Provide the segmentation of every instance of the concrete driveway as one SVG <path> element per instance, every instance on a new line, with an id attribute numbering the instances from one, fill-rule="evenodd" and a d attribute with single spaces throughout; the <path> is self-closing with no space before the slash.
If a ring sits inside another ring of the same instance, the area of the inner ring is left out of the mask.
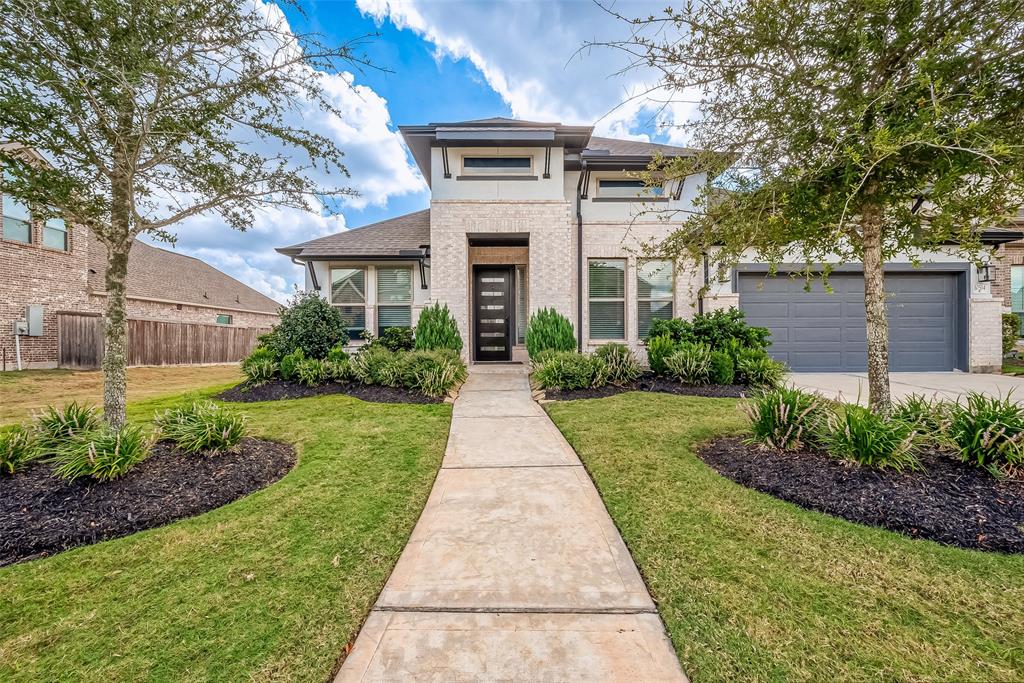
<path id="1" fill-rule="evenodd" d="M 915 394 L 952 400 L 956 400 L 972 391 L 994 396 L 1005 396 L 1011 393 L 1015 400 L 1024 402 L 1024 378 L 1007 375 L 954 372 L 898 372 L 890 374 L 891 389 L 894 400 Z M 868 396 L 867 373 L 791 373 L 788 377 L 789 383 L 799 388 L 818 392 L 829 398 L 866 404 Z"/>

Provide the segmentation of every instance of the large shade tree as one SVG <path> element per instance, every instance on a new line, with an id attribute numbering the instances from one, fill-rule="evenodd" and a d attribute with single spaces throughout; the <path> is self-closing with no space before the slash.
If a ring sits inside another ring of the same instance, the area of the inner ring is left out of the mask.
<path id="1" fill-rule="evenodd" d="M 697 259 L 706 252 L 718 268 L 726 268 L 751 255 L 775 265 L 787 262 L 802 264 L 805 276 L 828 278 L 831 263 L 863 263 L 870 402 L 877 411 L 889 411 L 888 334 L 883 264 L 901 252 L 919 256 L 939 248 L 977 260 L 984 256 L 979 233 L 1021 206 L 1024 174 L 1024 6 L 1019 0 L 707 0 L 699 0 L 657 16 L 638 18 L 616 15 L 631 27 L 628 39 L 604 44 L 628 53 L 634 67 L 655 69 L 668 106 L 696 103 L 695 113 L 685 125 L 695 147 L 714 151 L 691 159 L 656 160 L 649 176 L 680 177 L 706 169 L 720 176 L 704 193 L 701 211 L 682 217 L 680 228 L 658 248 L 667 254 Z"/>
<path id="2" fill-rule="evenodd" d="M 59 214 L 68 222 L 86 226 L 107 250 L 104 376 L 104 415 L 114 427 L 125 421 L 125 381 L 127 324 L 125 283 L 130 249 L 139 235 L 172 241 L 174 225 L 192 216 L 215 211 L 231 228 L 246 230 L 258 208 L 272 206 L 319 210 L 325 197 L 351 192 L 338 186 L 332 176 L 347 177 L 341 152 L 330 138 L 303 129 L 302 116 L 318 109 L 340 116 L 324 86 L 324 75 L 360 60 L 351 44 L 330 47 L 313 35 L 292 32 L 279 8 L 253 0 L 0 0 L 0 139 L 8 142 L 0 150 L 0 164 L 5 167 L 4 189 L 31 205 L 37 217 Z"/>

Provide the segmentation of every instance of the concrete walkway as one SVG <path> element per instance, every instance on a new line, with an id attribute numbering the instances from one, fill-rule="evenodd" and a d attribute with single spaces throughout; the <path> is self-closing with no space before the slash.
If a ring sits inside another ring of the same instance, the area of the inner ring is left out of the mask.
<path id="1" fill-rule="evenodd" d="M 419 522 L 336 680 L 342 681 L 686 681 L 653 603 L 628 552 L 577 456 L 531 396 L 525 368 L 516 366 L 475 366 L 454 407 L 452 426 L 443 465 Z"/>
<path id="2" fill-rule="evenodd" d="M 890 376 L 890 387 L 893 398 L 898 400 L 915 393 L 931 398 L 956 401 L 973 391 L 996 397 L 1010 396 L 1018 402 L 1024 401 L 1024 377 L 994 374 L 953 372 L 892 372 Z M 820 393 L 828 398 L 850 402 L 868 403 L 867 373 L 790 373 L 788 380 L 793 386 Z"/>

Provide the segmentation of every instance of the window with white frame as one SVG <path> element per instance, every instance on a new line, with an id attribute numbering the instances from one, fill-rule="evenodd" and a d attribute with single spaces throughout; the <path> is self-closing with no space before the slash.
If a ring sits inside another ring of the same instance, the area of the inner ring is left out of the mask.
<path id="1" fill-rule="evenodd" d="M 31 212 L 27 204 L 4 191 L 2 197 L 3 229 L 2 234 L 5 239 L 25 243 L 31 243 L 32 239 L 31 220 Z M 4 174 L 5 179 L 12 180 L 12 175 L 6 170 Z"/>
<path id="2" fill-rule="evenodd" d="M 638 263 L 636 271 L 637 325 L 638 339 L 646 339 L 653 321 L 657 319 L 671 319 L 673 315 L 674 281 L 673 262 L 669 260 L 649 260 Z"/>
<path id="3" fill-rule="evenodd" d="M 625 338 L 625 275 L 626 263 L 625 259 L 590 259 L 588 265 L 589 337 L 597 340 Z"/>
<path id="4" fill-rule="evenodd" d="M 56 249 L 67 251 L 69 247 L 68 238 L 68 231 L 64 220 L 59 217 L 51 217 L 46 220 L 43 227 L 42 241 L 43 245 Z"/>
<path id="5" fill-rule="evenodd" d="M 598 186 L 597 197 L 608 199 L 645 199 L 662 197 L 665 189 L 661 185 L 648 186 L 642 179 L 616 178 L 610 179 L 598 179 Z"/>
<path id="6" fill-rule="evenodd" d="M 345 321 L 346 329 L 351 339 L 362 339 L 366 328 L 366 268 L 330 268 L 330 301 L 339 311 Z"/>
<path id="7" fill-rule="evenodd" d="M 412 289 L 412 269 L 408 267 L 377 267 L 376 271 L 377 287 L 377 330 L 378 336 L 386 329 L 392 327 L 411 327 Z"/>
<path id="8" fill-rule="evenodd" d="M 463 175 L 532 175 L 532 156 L 463 156 Z"/>

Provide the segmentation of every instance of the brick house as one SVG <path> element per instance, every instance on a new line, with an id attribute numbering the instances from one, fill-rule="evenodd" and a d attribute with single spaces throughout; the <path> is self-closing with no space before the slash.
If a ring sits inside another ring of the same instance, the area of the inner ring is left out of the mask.
<path id="1" fill-rule="evenodd" d="M 862 276 L 855 264 L 837 268 L 830 278 L 833 292 L 824 292 L 818 282 L 810 293 L 784 272 L 804 268 L 800 263 L 782 264 L 780 276 L 769 277 L 766 266 L 750 258 L 698 296 L 710 275 L 699 265 L 640 259 L 642 245 L 666 237 L 678 223 L 658 217 L 694 209 L 698 190 L 710 181 L 701 173 L 651 189 L 630 174 L 645 169 L 654 155 L 687 156 L 696 153 L 686 148 L 597 137 L 590 127 L 494 118 L 483 120 L 399 127 L 432 192 L 429 209 L 277 250 L 305 266 L 306 289 L 322 292 L 352 323 L 351 334 L 415 324 L 420 310 L 432 302 L 446 302 L 458 323 L 470 362 L 523 360 L 525 325 L 531 312 L 551 306 L 573 321 L 581 351 L 612 341 L 628 344 L 643 356 L 645 335 L 653 320 L 736 306 L 743 310 L 751 323 L 768 327 L 772 334 L 771 353 L 797 371 L 863 371 L 867 365 Z M 918 267 L 908 255 L 888 263 L 891 369 L 907 371 L 991 371 L 1001 367 L 1000 314 L 1004 304 L 973 265 L 949 252 L 917 253 Z M 1022 237 L 1020 233 L 993 231 L 984 234 L 985 243 L 993 246 Z"/>
<path id="2" fill-rule="evenodd" d="M 0 287 L 0 356 L 4 369 L 16 369 L 14 321 L 25 320 L 29 305 L 42 305 L 42 335 L 19 337 L 22 366 L 28 368 L 50 368 L 59 366 L 59 315 L 68 313 L 102 315 L 106 302 L 104 283 L 106 249 L 83 227 L 52 218 L 44 224 L 33 218 L 30 208 L 9 196 L 0 196 Z M 131 251 L 128 270 L 128 312 L 130 320 L 149 320 L 264 329 L 278 320 L 279 303 L 195 258 L 136 242 Z"/>
<path id="3" fill-rule="evenodd" d="M 1024 338 L 1024 239 L 1017 239 L 997 246 L 992 262 L 992 294 L 1002 300 L 1006 312 L 1014 312 L 1021 320 L 1020 336 Z M 1022 209 L 1014 220 L 1007 225 L 1008 230 L 1019 232 L 1024 231 L 1024 209 Z"/>

